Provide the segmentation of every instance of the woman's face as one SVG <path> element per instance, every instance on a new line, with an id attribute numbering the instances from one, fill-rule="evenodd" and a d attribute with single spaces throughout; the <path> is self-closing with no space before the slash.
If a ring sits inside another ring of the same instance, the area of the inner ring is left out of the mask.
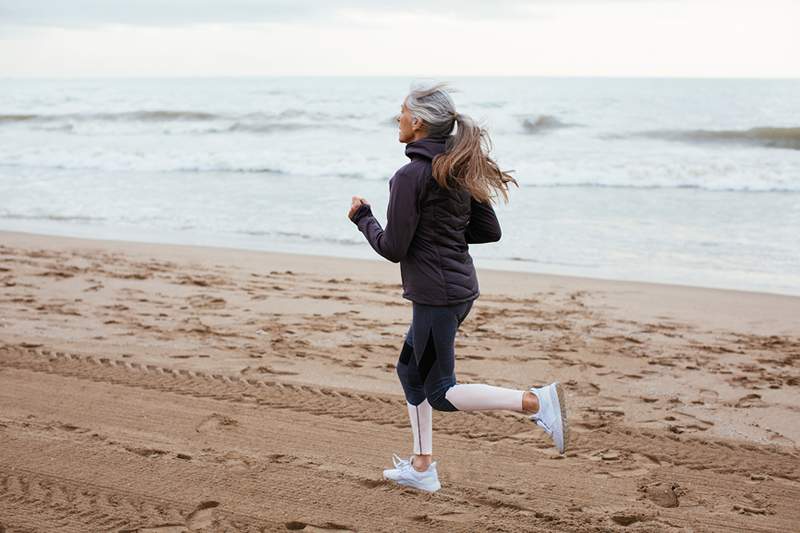
<path id="1" fill-rule="evenodd" d="M 404 143 L 408 143 L 423 137 L 422 132 L 422 124 L 420 120 L 413 118 L 404 101 L 401 107 L 401 112 L 397 117 L 399 128 L 399 142 Z"/>

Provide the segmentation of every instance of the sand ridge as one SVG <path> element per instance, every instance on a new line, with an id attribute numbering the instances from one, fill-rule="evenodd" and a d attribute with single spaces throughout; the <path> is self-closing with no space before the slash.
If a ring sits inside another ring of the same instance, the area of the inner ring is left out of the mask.
<path id="1" fill-rule="evenodd" d="M 459 380 L 522 387 L 559 379 L 566 385 L 572 412 L 573 447 L 562 459 L 526 417 L 515 413 L 434 413 L 434 445 L 444 489 L 432 496 L 393 486 L 379 477 L 393 452 L 409 453 L 409 430 L 394 366 L 410 317 L 410 303 L 402 299 L 395 264 L 218 249 L 114 242 L 3 233 L 0 248 L 0 524 L 6 531 L 455 531 L 790 530 L 800 517 L 793 503 L 800 494 L 800 462 L 796 445 L 800 436 L 800 331 L 793 322 L 800 299 L 718 291 L 479 271 L 482 294 L 456 337 Z M 681 308 L 688 294 L 703 305 Z M 703 310 L 716 305 L 719 312 L 703 321 Z M 748 309 L 767 310 L 749 317 Z"/>

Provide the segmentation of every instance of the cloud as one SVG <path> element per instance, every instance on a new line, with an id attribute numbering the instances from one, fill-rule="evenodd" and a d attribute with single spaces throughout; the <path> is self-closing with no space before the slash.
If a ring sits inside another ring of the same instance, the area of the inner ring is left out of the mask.
<path id="1" fill-rule="evenodd" d="M 434 0 L 405 0 L 401 2 L 385 0 L 0 0 L 0 26 L 88 27 L 115 24 L 141 26 L 157 26 L 164 27 L 203 24 L 229 24 L 299 22 L 321 22 L 337 18 L 340 13 L 354 10 L 367 13 L 432 14 L 457 18 L 480 19 L 517 18 L 531 16 L 537 6 L 548 5 L 609 2 L 609 0 Z M 622 0 L 627 2 L 680 1 L 676 0 Z"/>

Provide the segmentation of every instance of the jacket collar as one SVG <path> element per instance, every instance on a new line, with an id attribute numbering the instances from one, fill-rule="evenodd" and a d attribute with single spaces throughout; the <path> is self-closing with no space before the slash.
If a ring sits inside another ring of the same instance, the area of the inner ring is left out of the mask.
<path id="1" fill-rule="evenodd" d="M 445 151 L 446 147 L 447 137 L 426 137 L 406 144 L 405 153 L 409 158 L 414 159 L 414 157 L 423 157 L 431 160 L 437 155 Z"/>

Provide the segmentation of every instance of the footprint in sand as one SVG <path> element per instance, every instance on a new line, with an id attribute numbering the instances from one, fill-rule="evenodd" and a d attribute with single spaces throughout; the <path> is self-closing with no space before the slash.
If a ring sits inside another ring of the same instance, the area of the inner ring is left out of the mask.
<path id="1" fill-rule="evenodd" d="M 679 497 L 685 493 L 677 483 L 668 483 L 658 482 L 652 484 L 639 486 L 639 489 L 647 499 L 661 507 L 672 508 L 679 506 Z"/>
<path id="2" fill-rule="evenodd" d="M 675 410 L 663 418 L 668 422 L 668 429 L 672 432 L 678 434 L 684 433 L 687 431 L 705 431 L 715 425 L 712 421 L 702 419 L 694 415 L 681 411 Z"/>
<path id="3" fill-rule="evenodd" d="M 238 427 L 239 423 L 237 420 L 225 415 L 214 413 L 203 419 L 196 427 L 196 431 L 202 433 L 213 431 L 229 430 Z"/>
<path id="4" fill-rule="evenodd" d="M 214 509 L 218 507 L 219 503 L 215 501 L 206 501 L 201 503 L 188 515 L 185 523 L 172 523 L 162 524 L 134 529 L 128 529 L 122 530 L 118 533 L 184 533 L 207 528 L 213 525 L 214 521 Z"/>
<path id="5" fill-rule="evenodd" d="M 766 407 L 766 402 L 764 402 L 759 394 L 752 393 L 744 396 L 740 398 L 735 402 L 730 402 L 729 405 L 740 408 Z"/>
<path id="6" fill-rule="evenodd" d="M 217 455 L 213 457 L 213 460 L 221 464 L 225 465 L 226 469 L 235 472 L 241 473 L 246 472 L 254 468 L 259 463 L 256 459 L 250 456 L 245 455 L 235 451 L 229 451 L 222 455 Z"/>
<path id="7" fill-rule="evenodd" d="M 700 389 L 699 394 L 699 399 L 704 403 L 713 403 L 717 401 L 719 397 L 719 393 L 713 390 L 707 389 Z"/>
<path id="8" fill-rule="evenodd" d="M 617 512 L 610 517 L 613 522 L 619 525 L 628 526 L 637 522 L 648 520 L 645 516 L 637 513 L 629 512 Z"/>
<path id="9" fill-rule="evenodd" d="M 215 501 L 206 501 L 199 504 L 196 509 L 187 516 L 186 527 L 190 530 L 195 530 L 209 527 L 213 524 L 214 518 L 214 509 L 218 507 L 219 503 Z"/>
<path id="10" fill-rule="evenodd" d="M 593 452 L 587 455 L 587 458 L 591 461 L 601 461 L 605 462 L 620 461 L 625 455 L 626 453 L 611 449 L 601 449 Z"/>
<path id="11" fill-rule="evenodd" d="M 168 454 L 169 452 L 162 450 L 153 448 L 125 447 L 126 450 L 130 452 L 141 456 L 150 458 L 157 457 Z"/>
<path id="12" fill-rule="evenodd" d="M 301 530 L 306 532 L 329 533 L 352 533 L 354 530 L 342 525 L 329 522 L 321 525 L 316 525 L 300 521 L 291 521 L 284 524 L 287 530 Z"/>
<path id="13" fill-rule="evenodd" d="M 760 515 L 774 514 L 773 506 L 768 496 L 759 492 L 746 492 L 743 497 L 747 500 L 745 504 L 734 504 L 731 508 L 741 514 Z"/>
<path id="14" fill-rule="evenodd" d="M 582 396 L 594 396 L 599 394 L 600 390 L 599 386 L 590 382 L 581 382 L 571 379 L 564 383 L 565 387 L 572 393 Z"/>
<path id="15" fill-rule="evenodd" d="M 227 303 L 225 299 L 218 297 L 213 297 L 202 294 L 189 296 L 187 299 L 190 305 L 195 308 L 212 309 L 221 309 L 225 307 Z"/>

